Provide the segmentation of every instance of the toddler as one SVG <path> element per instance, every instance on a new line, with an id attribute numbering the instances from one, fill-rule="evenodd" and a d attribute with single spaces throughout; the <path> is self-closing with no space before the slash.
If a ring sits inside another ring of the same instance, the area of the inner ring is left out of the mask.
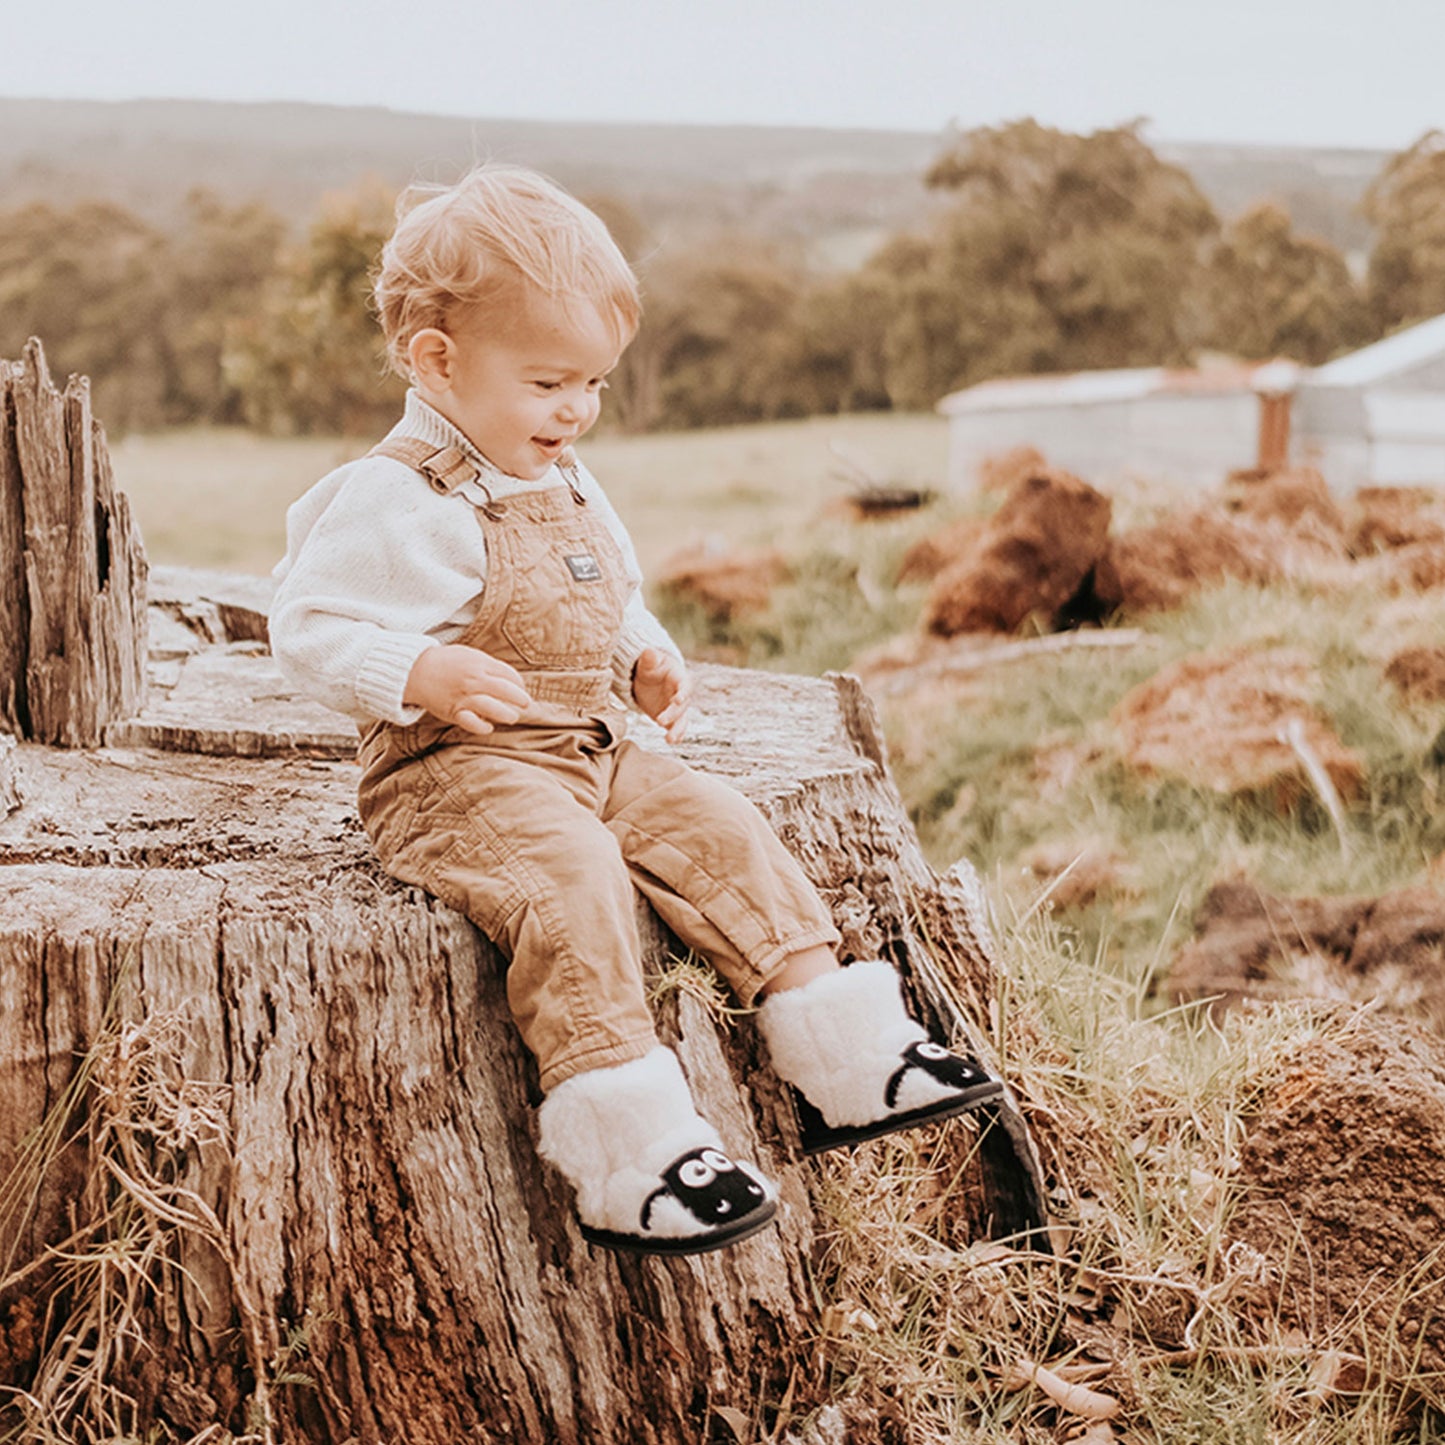
<path id="1" fill-rule="evenodd" d="M 757 1019 L 778 1074 L 794 1087 L 807 1151 L 829 1148 L 972 1108 L 1002 1091 L 975 1062 L 934 1045 L 904 1011 L 896 974 L 878 959 L 839 966 L 837 933 L 819 897 L 757 810 L 729 786 L 625 739 L 625 707 L 639 708 L 677 742 L 686 727 L 690 679 L 679 651 L 644 603 L 634 551 L 618 517 L 572 447 L 596 421 L 606 380 L 640 323 L 637 281 L 598 217 L 543 177 L 521 168 L 484 164 L 452 187 L 407 193 L 374 287 L 391 364 L 411 383 L 402 419 L 375 449 L 322 479 L 290 509 L 270 628 L 277 662 L 300 687 L 361 725 L 359 813 L 387 870 L 467 914 L 508 956 L 508 1005 L 540 1072 L 539 1150 L 572 1184 L 583 1236 L 602 1247 L 677 1255 L 728 1245 L 761 1229 L 776 1211 L 775 1189 L 752 1164 L 737 1161 L 695 1109 L 676 1056 L 658 1042 L 644 989 L 634 901 L 639 890 L 679 939 L 706 954 Z"/>

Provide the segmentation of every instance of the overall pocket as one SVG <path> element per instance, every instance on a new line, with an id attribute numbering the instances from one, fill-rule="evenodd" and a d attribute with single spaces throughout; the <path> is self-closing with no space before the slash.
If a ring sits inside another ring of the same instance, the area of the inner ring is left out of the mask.
<path id="1" fill-rule="evenodd" d="M 531 526 L 520 532 L 504 527 L 490 540 L 507 555 L 503 573 L 511 588 L 497 626 L 523 662 L 541 669 L 595 669 L 608 667 L 621 633 L 626 584 L 621 554 L 612 538 L 600 529 L 571 526 Z"/>

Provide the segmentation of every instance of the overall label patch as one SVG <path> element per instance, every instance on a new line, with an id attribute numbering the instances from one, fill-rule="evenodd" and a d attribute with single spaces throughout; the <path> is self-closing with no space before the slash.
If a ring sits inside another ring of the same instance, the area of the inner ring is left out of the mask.
<path id="1" fill-rule="evenodd" d="M 565 555 L 565 562 L 574 580 L 580 582 L 591 582 L 601 580 L 602 572 L 597 560 L 589 553 Z"/>

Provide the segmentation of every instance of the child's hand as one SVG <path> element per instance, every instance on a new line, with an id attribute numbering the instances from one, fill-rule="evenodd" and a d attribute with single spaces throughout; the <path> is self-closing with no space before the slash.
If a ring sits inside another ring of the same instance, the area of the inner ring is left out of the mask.
<path id="1" fill-rule="evenodd" d="M 478 649 L 460 644 L 432 646 L 419 655 L 409 673 L 403 699 L 408 706 L 418 706 L 440 719 L 477 734 L 489 734 L 495 726 L 515 723 L 531 700 L 520 676 L 512 666 Z"/>
<path id="2" fill-rule="evenodd" d="M 668 741 L 675 744 L 684 736 L 691 692 L 691 680 L 684 666 L 673 654 L 657 648 L 647 648 L 640 655 L 633 671 L 633 696 L 638 706 L 663 728 Z"/>

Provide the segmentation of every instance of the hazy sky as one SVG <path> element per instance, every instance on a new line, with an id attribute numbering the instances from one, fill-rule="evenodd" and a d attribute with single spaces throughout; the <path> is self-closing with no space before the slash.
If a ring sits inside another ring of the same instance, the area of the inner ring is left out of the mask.
<path id="1" fill-rule="evenodd" d="M 367 104 L 468 116 L 856 126 L 938 131 L 951 121 L 970 127 L 1030 115 L 1069 129 L 1089 129 L 1146 115 L 1149 138 L 1279 142 L 1401 148 L 1429 127 L 1445 127 L 1445 0 L 909 0 L 337 0 L 0 0 L 0 95 L 93 98 L 171 97 Z"/>

